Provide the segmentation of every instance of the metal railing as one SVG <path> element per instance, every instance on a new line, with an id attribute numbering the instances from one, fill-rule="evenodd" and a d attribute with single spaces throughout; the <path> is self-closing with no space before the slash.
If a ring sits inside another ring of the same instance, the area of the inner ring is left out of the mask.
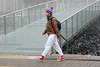
<path id="1" fill-rule="evenodd" d="M 22 9 L 27 8 L 31 6 L 33 6 L 37 4 L 38 4 L 49 1 L 51 0 L 0 0 L 0 15 L 6 14 L 14 11 Z"/>
<path id="2" fill-rule="evenodd" d="M 46 9 L 51 7 L 52 5 L 54 7 L 54 11 L 52 12 L 56 13 L 63 10 L 73 8 L 80 6 L 86 5 L 84 3 L 87 3 L 87 0 L 85 1 L 84 2 L 82 1 L 81 4 L 71 1 L 67 0 L 55 0 L 53 1 L 47 2 L 33 6 L 27 8 L 12 12 L 11 13 L 0 16 L 0 36 L 3 36 L 11 32 L 15 31 L 15 30 L 20 28 L 31 23 L 35 21 L 43 18 L 47 16 L 45 16 L 45 11 Z M 82 3 L 83 2 L 83 5 Z M 78 4 L 80 5 L 77 5 Z"/>
<path id="3" fill-rule="evenodd" d="M 49 7 L 54 6 L 54 7 L 56 10 L 53 11 L 56 12 L 59 10 L 60 10 L 62 9 L 57 9 L 55 8 L 59 8 L 56 6 L 58 2 L 55 0 L 56 1 L 52 1 L 44 3 L 30 7 L 16 11 L 12 12 L 11 13 L 0 16 L 0 36 L 6 35 L 7 34 L 13 31 L 15 31 L 15 30 L 20 28 L 33 22 L 40 19 L 45 17 L 45 13 L 46 11 L 45 10 Z"/>
<path id="4" fill-rule="evenodd" d="M 100 1 L 97 1 L 93 3 L 84 8 L 79 11 L 75 13 L 69 17 L 65 19 L 61 22 L 62 24 L 61 25 L 62 27 L 60 32 L 67 40 L 71 37 L 72 37 L 78 32 L 81 30 L 82 30 L 82 28 L 89 24 L 91 20 L 96 19 L 99 15 L 100 17 Z M 63 45 L 62 44 L 66 41 L 61 38 L 59 41 L 61 47 L 61 49 Z M 55 53 L 55 52 L 53 49 L 51 53 Z M 68 49 L 68 45 L 66 45 L 67 47 Z M 72 52 L 73 54 L 73 51 Z"/>
<path id="5" fill-rule="evenodd" d="M 52 1 L 50 0 L 0 0 L 0 15 L 6 14 L 14 11 L 22 9 L 27 8 L 31 6 L 33 6 L 37 4 L 44 3 L 42 2 Z M 85 0 L 64 0 L 64 2 L 72 2 L 76 3 L 80 2 L 80 3 L 81 5 L 82 3 L 81 2 L 85 2 L 83 1 Z M 87 0 L 87 2 L 88 4 L 88 1 L 91 2 L 96 1 L 96 0 Z M 61 1 L 62 1 L 63 0 L 61 0 Z"/>

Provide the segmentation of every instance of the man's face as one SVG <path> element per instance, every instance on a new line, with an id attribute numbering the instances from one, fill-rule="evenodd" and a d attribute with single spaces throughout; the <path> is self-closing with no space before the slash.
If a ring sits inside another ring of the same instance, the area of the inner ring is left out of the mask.
<path id="1" fill-rule="evenodd" d="M 50 13 L 46 12 L 46 16 L 50 16 Z"/>

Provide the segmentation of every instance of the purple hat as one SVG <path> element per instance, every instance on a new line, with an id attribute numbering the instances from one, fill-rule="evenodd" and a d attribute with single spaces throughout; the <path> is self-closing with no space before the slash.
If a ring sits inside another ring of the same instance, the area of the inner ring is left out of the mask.
<path id="1" fill-rule="evenodd" d="M 45 11 L 51 14 L 53 13 L 53 7 L 50 8 Z"/>

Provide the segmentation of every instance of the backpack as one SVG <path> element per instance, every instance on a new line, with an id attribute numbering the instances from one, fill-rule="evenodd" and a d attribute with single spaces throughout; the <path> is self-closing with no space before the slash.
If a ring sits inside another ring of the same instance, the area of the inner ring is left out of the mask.
<path id="1" fill-rule="evenodd" d="M 60 20 L 59 22 L 56 18 L 57 24 L 59 31 L 61 30 L 61 25 Z M 51 25 L 52 23 L 52 19 L 56 17 L 52 17 L 51 20 Z M 53 28 L 53 25 L 52 26 Z"/>

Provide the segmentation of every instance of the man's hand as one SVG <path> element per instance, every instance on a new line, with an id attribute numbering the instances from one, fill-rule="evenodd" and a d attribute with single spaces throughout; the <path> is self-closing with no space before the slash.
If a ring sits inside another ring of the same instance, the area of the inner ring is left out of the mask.
<path id="1" fill-rule="evenodd" d="M 41 34 L 44 35 L 44 32 Z"/>
<path id="2" fill-rule="evenodd" d="M 60 37 L 57 38 L 60 39 Z"/>

